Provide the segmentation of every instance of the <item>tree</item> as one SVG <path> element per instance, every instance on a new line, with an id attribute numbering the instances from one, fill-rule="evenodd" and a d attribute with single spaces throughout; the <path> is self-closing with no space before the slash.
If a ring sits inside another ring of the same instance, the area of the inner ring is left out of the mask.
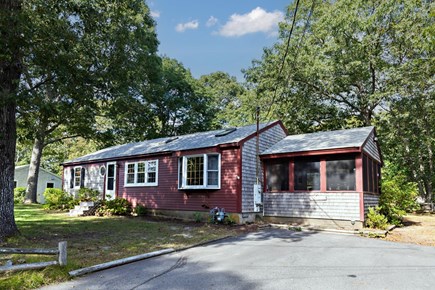
<path id="1" fill-rule="evenodd" d="M 174 59 L 163 57 L 162 62 L 161 81 L 160 85 L 156 88 L 155 97 L 150 99 L 149 101 L 153 114 L 157 120 L 158 127 L 157 128 L 159 136 L 171 136 L 209 130 L 213 128 L 212 121 L 214 118 L 214 112 L 212 106 L 212 99 L 200 82 L 192 77 L 191 73 L 181 63 Z"/>
<path id="2" fill-rule="evenodd" d="M 18 229 L 15 223 L 14 214 L 13 192 L 15 148 L 16 140 L 16 124 L 15 113 L 16 101 L 15 97 L 18 89 L 18 84 L 21 74 L 21 54 L 20 47 L 22 44 L 20 20 L 21 16 L 21 1 L 1 1 L 0 4 L 0 106 L 0 241 L 7 237 L 17 233 Z"/>
<path id="3" fill-rule="evenodd" d="M 265 51 L 260 61 L 254 61 L 252 67 L 246 71 L 247 80 L 256 93 L 253 99 L 266 106 L 266 118 L 282 118 L 290 132 L 302 132 L 377 124 L 385 159 L 394 163 L 394 167 L 406 172 L 409 180 L 418 184 L 421 195 L 429 202 L 433 200 L 434 176 L 434 124 L 435 29 L 435 5 L 429 1 L 330 0 L 332 1 L 301 1 L 297 11 L 295 3 L 291 5 L 285 21 L 280 27 L 279 42 Z M 296 19 L 293 33 L 289 35 L 294 17 Z"/>
<path id="4" fill-rule="evenodd" d="M 247 78 L 255 87 L 258 94 L 272 105 L 271 113 L 283 117 L 289 127 L 299 127 L 288 123 L 287 118 L 295 123 L 302 121 L 302 130 L 315 130 L 350 126 L 347 121 L 352 120 L 351 126 L 372 124 L 374 116 L 397 90 L 396 76 L 398 71 L 419 56 L 402 57 L 413 47 L 405 39 L 410 37 L 415 41 L 420 41 L 418 30 L 428 17 L 429 4 L 424 1 L 384 1 L 343 0 L 339 1 L 325 1 L 301 2 L 296 14 L 295 4 L 290 5 L 286 20 L 280 27 L 280 40 L 273 48 L 265 50 L 262 60 L 254 62 L 252 67 L 247 72 Z M 296 20 L 293 35 L 289 35 L 294 16 Z M 410 24 L 414 22 L 419 23 L 416 27 Z M 302 115 L 302 120 L 296 117 Z"/>
<path id="5" fill-rule="evenodd" d="M 47 0 L 33 0 L 26 3 L 24 7 L 29 16 L 29 43 L 25 52 L 23 76 L 20 88 L 21 100 L 18 107 L 19 124 L 28 131 L 24 135 L 34 140 L 29 172 L 26 198 L 27 202 L 36 202 L 36 192 L 39 168 L 43 151 L 47 145 L 77 136 L 94 137 L 99 130 L 96 118 L 100 116 L 110 119 L 120 113 L 130 112 L 138 100 L 139 91 L 143 95 L 154 80 L 160 64 L 156 54 L 158 42 L 154 30 L 154 22 L 145 3 L 139 0 L 134 1 L 100 2 L 88 1 L 78 2 Z M 127 109 L 123 109 L 119 104 L 123 104 Z"/>
<path id="6" fill-rule="evenodd" d="M 242 101 L 244 96 L 247 92 L 245 88 L 233 77 L 226 73 L 222 72 L 215 72 L 210 74 L 201 76 L 199 80 L 200 84 L 206 89 L 211 98 L 212 103 L 211 105 L 216 114 L 215 119 L 213 122 L 216 127 L 244 125 L 242 114 L 241 115 Z"/>
<path id="7" fill-rule="evenodd" d="M 378 126 L 385 156 L 399 168 L 407 173 L 408 181 L 417 183 L 420 195 L 428 203 L 434 203 L 435 173 L 435 162 L 434 158 L 435 144 L 435 19 L 435 6 L 432 2 L 431 6 L 417 5 L 406 8 L 414 13 L 409 13 L 409 17 L 396 25 L 396 34 L 400 35 L 398 48 L 390 53 L 397 58 L 405 60 L 396 66 L 393 71 L 396 84 L 396 89 L 394 94 L 389 100 L 384 113 L 379 116 Z"/>

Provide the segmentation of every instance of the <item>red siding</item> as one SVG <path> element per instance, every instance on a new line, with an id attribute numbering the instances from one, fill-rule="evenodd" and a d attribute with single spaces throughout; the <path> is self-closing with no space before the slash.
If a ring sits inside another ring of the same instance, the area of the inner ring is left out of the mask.
<path id="1" fill-rule="evenodd" d="M 225 208 L 226 212 L 238 212 L 238 200 L 240 200 L 240 190 L 238 190 L 238 149 L 234 148 L 221 150 L 221 190 L 198 190 L 182 191 L 178 190 L 178 160 L 179 156 L 216 152 L 216 148 L 199 150 L 185 151 L 180 153 L 171 155 L 145 158 L 128 161 L 131 162 L 142 160 L 153 160 L 158 159 L 158 186 L 124 187 L 124 181 L 125 161 L 118 161 L 118 196 L 126 198 L 131 201 L 134 205 L 139 203 L 153 209 L 178 210 L 206 211 L 203 205 L 207 206 L 211 208 L 216 206 Z"/>

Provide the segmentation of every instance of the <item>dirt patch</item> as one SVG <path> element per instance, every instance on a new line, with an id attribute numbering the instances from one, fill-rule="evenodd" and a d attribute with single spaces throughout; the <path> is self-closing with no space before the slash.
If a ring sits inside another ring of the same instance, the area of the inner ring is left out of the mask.
<path id="1" fill-rule="evenodd" d="M 408 243 L 419 244 L 417 245 L 435 246 L 435 215 L 431 214 L 423 215 L 416 215 L 412 214 L 414 215 L 409 215 L 404 218 L 404 227 L 396 228 L 387 235 L 386 240 L 391 241 Z"/>

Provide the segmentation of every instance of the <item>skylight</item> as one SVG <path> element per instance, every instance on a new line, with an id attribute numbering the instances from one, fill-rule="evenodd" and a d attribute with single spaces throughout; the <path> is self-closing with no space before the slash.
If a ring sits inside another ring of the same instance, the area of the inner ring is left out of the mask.
<path id="1" fill-rule="evenodd" d="M 220 137 L 225 136 L 237 130 L 237 128 L 230 128 L 226 129 L 223 129 L 225 130 L 221 131 L 214 136 L 216 137 Z"/>
<path id="2" fill-rule="evenodd" d="M 178 139 L 180 137 L 172 137 L 170 138 L 165 141 L 165 144 L 169 143 Z"/>

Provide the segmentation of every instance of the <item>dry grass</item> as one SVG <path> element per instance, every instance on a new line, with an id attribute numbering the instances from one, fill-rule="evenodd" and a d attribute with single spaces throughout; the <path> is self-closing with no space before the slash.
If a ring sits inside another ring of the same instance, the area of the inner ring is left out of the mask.
<path id="1" fill-rule="evenodd" d="M 22 235 L 10 239 L 0 247 L 39 248 L 56 248 L 59 241 L 68 241 L 68 264 L 67 268 L 50 267 L 43 270 L 8 273 L 0 277 L 0 289 L 32 289 L 43 285 L 68 280 L 68 271 L 109 261 L 166 248 L 173 248 L 178 249 L 229 235 L 233 236 L 249 229 L 233 226 L 214 225 L 206 223 L 185 222 L 174 220 L 165 220 L 146 217 L 70 217 L 64 212 L 47 212 L 39 206 L 31 205 L 20 205 L 15 208 L 16 221 Z M 45 260 L 53 260 L 53 256 L 25 256 L 21 255 L 5 256 L 0 255 L 0 265 L 10 258 L 16 263 L 24 259 L 26 263 Z"/>
<path id="2" fill-rule="evenodd" d="M 413 214 L 411 215 L 407 215 L 404 220 L 404 226 L 400 228 L 395 229 L 387 235 L 386 240 L 391 241 L 409 243 L 428 246 L 435 246 L 435 215 L 426 214 L 426 215 L 421 214 L 417 215 Z"/>

